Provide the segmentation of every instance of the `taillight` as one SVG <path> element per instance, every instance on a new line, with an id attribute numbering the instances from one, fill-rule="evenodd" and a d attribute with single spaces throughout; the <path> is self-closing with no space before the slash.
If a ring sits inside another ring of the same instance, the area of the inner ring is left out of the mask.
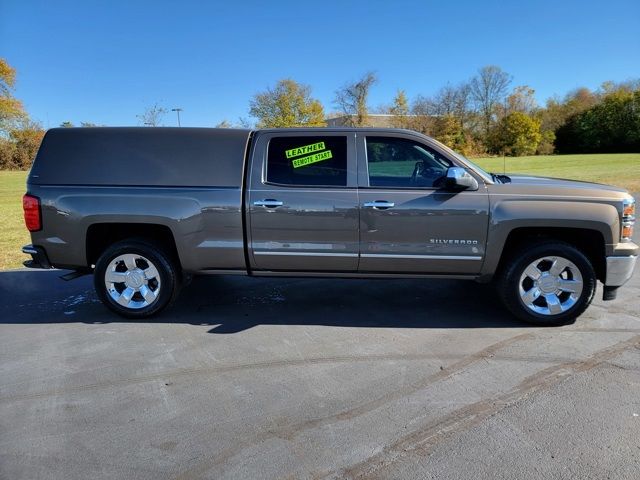
<path id="1" fill-rule="evenodd" d="M 23 195 L 23 206 L 25 223 L 28 230 L 31 232 L 39 231 L 42 227 L 41 217 L 40 198 L 27 194 Z"/>
<path id="2" fill-rule="evenodd" d="M 630 240 L 633 235 L 635 220 L 635 201 L 631 199 L 623 201 L 622 231 L 621 236 L 623 240 Z"/>

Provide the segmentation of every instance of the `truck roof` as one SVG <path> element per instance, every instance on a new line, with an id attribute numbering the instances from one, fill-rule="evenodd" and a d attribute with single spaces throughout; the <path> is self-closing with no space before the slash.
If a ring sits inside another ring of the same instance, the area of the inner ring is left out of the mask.
<path id="1" fill-rule="evenodd" d="M 37 185 L 192 186 L 240 187 L 242 183 L 243 168 L 250 136 L 254 133 L 270 133 L 283 134 L 295 132 L 316 134 L 330 132 L 400 133 L 424 136 L 409 130 L 381 128 L 334 127 L 282 128 L 254 130 L 248 129 L 168 127 L 91 127 L 87 128 L 55 128 L 48 131 L 43 140 L 29 175 L 28 182 Z"/>

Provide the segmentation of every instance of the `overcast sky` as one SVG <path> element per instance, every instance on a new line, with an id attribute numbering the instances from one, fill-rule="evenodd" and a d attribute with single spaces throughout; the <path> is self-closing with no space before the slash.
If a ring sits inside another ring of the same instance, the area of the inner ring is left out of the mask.
<path id="1" fill-rule="evenodd" d="M 405 89 L 411 100 L 418 94 L 429 95 L 448 82 L 455 84 L 470 78 L 481 66 L 495 63 L 514 76 L 514 85 L 527 84 L 534 88 L 540 101 L 583 85 L 595 89 L 605 80 L 623 80 L 640 77 L 640 0 L 578 1 L 346 1 L 188 1 L 63 1 L 0 0 L 0 55 L 18 70 L 17 97 L 23 101 L 31 116 L 50 128 L 66 120 L 111 125 L 135 125 L 136 115 L 153 103 L 183 108 L 182 123 L 188 126 L 212 126 L 224 119 L 232 121 L 247 116 L 250 96 L 287 77 L 311 85 L 313 95 L 321 100 L 327 112 L 335 109 L 332 103 L 335 89 L 371 70 L 380 78 L 371 95 L 372 107 L 390 102 L 398 88 Z M 168 115 L 164 123 L 175 125 L 175 116 Z"/>

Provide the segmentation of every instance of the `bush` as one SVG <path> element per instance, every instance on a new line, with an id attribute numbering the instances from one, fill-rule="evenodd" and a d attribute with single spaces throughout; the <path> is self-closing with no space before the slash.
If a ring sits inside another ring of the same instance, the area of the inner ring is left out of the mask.
<path id="1" fill-rule="evenodd" d="M 542 139 L 542 135 L 540 131 L 541 122 L 537 119 L 533 118 L 526 114 L 521 112 L 513 112 L 501 119 L 491 133 L 488 140 L 489 148 L 493 153 L 513 156 L 534 155 Z"/>
<path id="2" fill-rule="evenodd" d="M 541 132 L 541 140 L 536 151 L 536 154 L 541 155 L 550 155 L 554 153 L 555 149 L 554 140 L 555 142 L 555 133 L 550 130 L 546 130 Z"/>

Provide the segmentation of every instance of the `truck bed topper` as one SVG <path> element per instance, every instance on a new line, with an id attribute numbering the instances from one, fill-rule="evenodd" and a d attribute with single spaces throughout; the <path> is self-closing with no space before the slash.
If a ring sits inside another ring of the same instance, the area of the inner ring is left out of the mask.
<path id="1" fill-rule="evenodd" d="M 29 183 L 36 185 L 152 186 L 212 186 L 241 188 L 243 163 L 251 130 L 240 129 L 184 128 L 101 127 L 97 128 L 55 128 L 48 131 L 43 140 L 29 177 Z"/>

